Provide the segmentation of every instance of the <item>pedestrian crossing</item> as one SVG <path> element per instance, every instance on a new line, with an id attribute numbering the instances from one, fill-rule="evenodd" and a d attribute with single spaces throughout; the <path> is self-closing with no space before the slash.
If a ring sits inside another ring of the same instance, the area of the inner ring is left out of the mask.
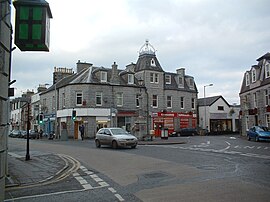
<path id="1" fill-rule="evenodd" d="M 73 173 L 73 177 L 79 182 L 84 189 L 84 190 L 88 190 L 95 189 L 104 188 L 108 187 L 108 190 L 115 196 L 118 201 L 125 201 L 123 197 L 112 187 L 106 182 L 101 178 L 93 171 L 88 170 L 86 167 L 82 166 L 80 166 L 80 169 L 76 171 L 78 172 Z"/>

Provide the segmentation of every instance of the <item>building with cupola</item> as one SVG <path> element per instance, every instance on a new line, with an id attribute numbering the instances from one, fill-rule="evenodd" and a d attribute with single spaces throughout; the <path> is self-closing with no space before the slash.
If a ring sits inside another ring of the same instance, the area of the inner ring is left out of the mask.
<path id="1" fill-rule="evenodd" d="M 241 131 L 242 135 L 246 136 L 246 132 L 254 125 L 261 125 L 265 126 L 270 127 L 270 53 L 266 53 L 266 54 L 257 59 L 258 64 L 251 66 L 252 67 L 245 72 L 243 77 L 241 89 L 239 94 L 240 98 L 241 108 L 240 114 L 241 122 L 241 127 L 242 125 Z"/>
<path id="2" fill-rule="evenodd" d="M 86 137 L 93 138 L 98 129 L 104 127 L 121 127 L 133 133 L 141 139 L 151 133 L 158 137 L 165 128 L 169 133 L 178 128 L 197 127 L 197 114 L 196 110 L 197 100 L 197 88 L 193 77 L 185 74 L 185 68 L 178 68 L 175 73 L 164 71 L 157 58 L 155 49 L 147 40 L 139 51 L 139 55 L 136 63 L 132 63 L 123 68 L 119 67 L 115 61 L 110 67 L 96 66 L 90 63 L 78 61 L 76 68 L 76 73 L 65 77 L 57 82 L 40 95 L 41 108 L 44 115 L 44 131 L 48 133 L 54 131 L 58 137 L 64 134 L 71 138 L 77 139 L 80 138 L 78 130 L 80 125 L 84 124 Z M 72 121 L 72 111 L 76 111 L 76 117 Z"/>

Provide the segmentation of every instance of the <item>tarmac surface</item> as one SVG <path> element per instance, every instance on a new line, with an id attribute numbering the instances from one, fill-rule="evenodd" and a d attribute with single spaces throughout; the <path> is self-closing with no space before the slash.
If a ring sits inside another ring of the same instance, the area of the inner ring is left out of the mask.
<path id="1" fill-rule="evenodd" d="M 8 170 L 9 176 L 6 177 L 6 189 L 9 189 L 37 184 L 43 183 L 48 181 L 58 176 L 68 168 L 68 162 L 64 158 L 59 155 L 50 153 L 45 154 L 40 152 L 31 153 L 31 159 L 27 161 L 25 159 L 25 154 L 21 152 L 21 154 L 9 152 L 8 159 Z M 185 144 L 186 142 L 178 138 L 170 138 L 166 139 L 156 138 L 155 139 L 146 141 L 139 141 L 137 145 L 155 145 L 176 144 Z"/>

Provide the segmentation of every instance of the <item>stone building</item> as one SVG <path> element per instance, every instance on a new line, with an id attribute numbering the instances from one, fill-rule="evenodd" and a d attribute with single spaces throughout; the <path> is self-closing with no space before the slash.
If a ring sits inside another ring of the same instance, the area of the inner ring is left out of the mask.
<path id="1" fill-rule="evenodd" d="M 266 54 L 257 59 L 258 64 L 252 66 L 250 70 L 246 71 L 244 75 L 240 93 L 241 113 L 240 111 L 241 119 L 241 123 L 242 127 L 241 129 L 242 135 L 246 136 L 246 131 L 251 127 L 255 125 L 262 125 L 270 127 L 270 102 L 269 98 L 270 92 L 270 53 L 266 53 Z"/>
<path id="2" fill-rule="evenodd" d="M 186 75 L 184 68 L 178 69 L 176 73 L 165 72 L 161 66 L 156 56 L 154 47 L 147 40 L 140 50 L 137 62 L 127 65 L 125 69 L 120 69 L 116 63 L 113 63 L 111 68 L 97 67 L 90 63 L 78 61 L 76 73 L 62 79 L 52 86 L 45 92 L 40 94 L 41 109 L 45 116 L 45 120 L 44 130 L 48 132 L 55 131 L 57 136 L 67 135 L 68 137 L 77 139 L 80 138 L 78 129 L 81 124 L 85 124 L 86 137 L 93 138 L 97 130 L 102 127 L 122 127 L 129 131 L 133 132 L 140 138 L 149 134 L 149 130 L 154 130 L 156 136 L 160 136 L 160 129 L 167 128 L 172 131 L 176 127 L 186 127 L 191 126 L 196 127 L 196 117 L 197 89 L 193 77 Z M 73 109 L 76 111 L 76 118 L 74 122 L 71 118 Z M 133 127 L 135 130 L 131 131 Z"/>

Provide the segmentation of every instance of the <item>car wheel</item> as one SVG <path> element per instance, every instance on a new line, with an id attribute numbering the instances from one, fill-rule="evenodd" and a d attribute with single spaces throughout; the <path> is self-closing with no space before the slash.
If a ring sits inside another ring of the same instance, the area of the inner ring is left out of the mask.
<path id="1" fill-rule="evenodd" d="M 115 149 L 118 147 L 117 143 L 118 142 L 114 141 L 112 143 L 112 148 Z"/>
<path id="2" fill-rule="evenodd" d="M 97 148 L 100 148 L 101 146 L 100 142 L 101 141 L 97 140 L 95 142 Z"/>
<path id="3" fill-rule="evenodd" d="M 256 142 L 259 142 L 259 136 L 256 136 L 255 139 Z"/>

